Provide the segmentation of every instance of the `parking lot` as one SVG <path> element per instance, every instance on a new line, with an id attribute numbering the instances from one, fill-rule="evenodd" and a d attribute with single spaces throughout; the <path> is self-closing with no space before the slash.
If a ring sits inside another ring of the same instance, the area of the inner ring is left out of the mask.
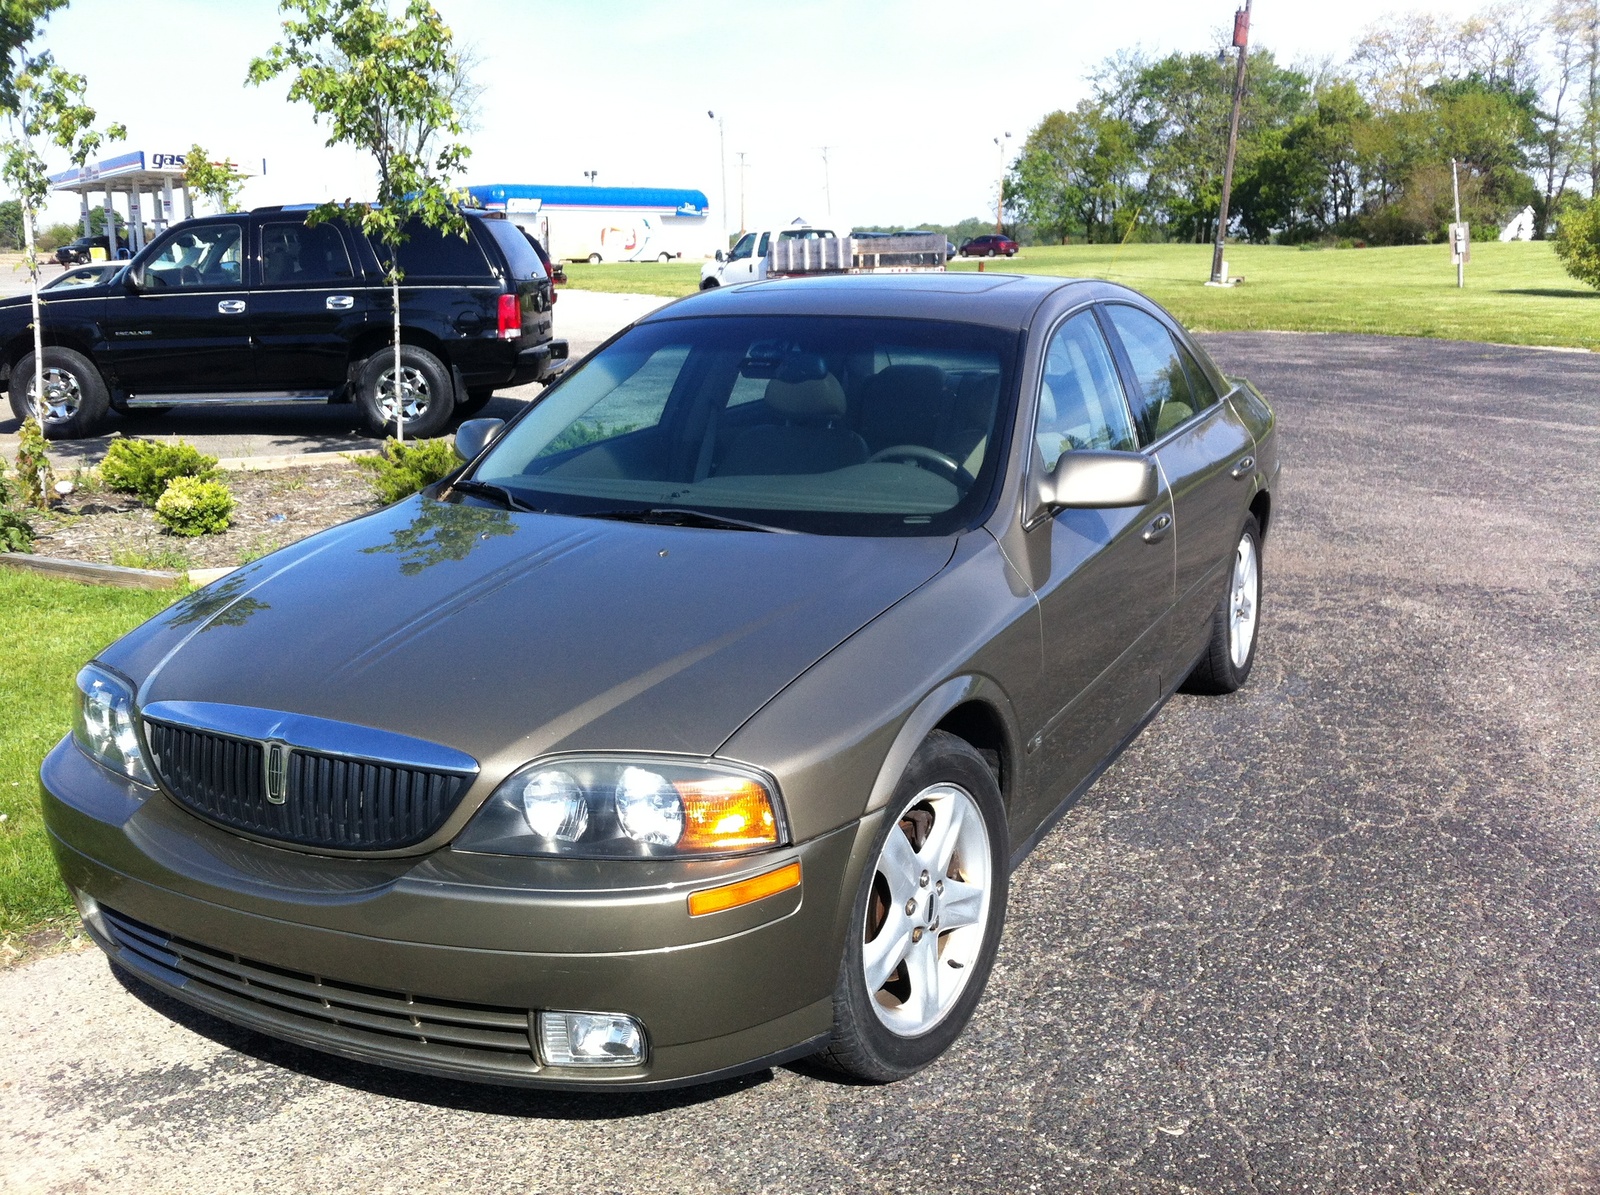
<path id="1" fill-rule="evenodd" d="M 1263 641 L 1251 683 L 1233 698 L 1177 697 L 1016 873 L 1002 954 L 973 1026 L 940 1063 L 895 1087 L 847 1086 L 797 1066 L 680 1093 L 605 1099 L 475 1087 L 347 1063 L 226 1026 L 114 975 L 97 951 L 68 954 L 0 973 L 9 1033 L 0 1071 L 0 1186 L 23 1191 L 633 1191 L 1600 1192 L 1600 749 L 1600 470 L 1600 357 L 1460 343 L 1343 336 L 1235 333 L 1202 338 L 1226 369 L 1251 375 L 1278 407 L 1286 475 L 1267 543 Z"/>

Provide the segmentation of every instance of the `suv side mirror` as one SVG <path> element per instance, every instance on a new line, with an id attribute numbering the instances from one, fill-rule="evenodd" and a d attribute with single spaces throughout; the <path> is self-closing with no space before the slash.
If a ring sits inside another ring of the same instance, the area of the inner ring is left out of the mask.
<path id="1" fill-rule="evenodd" d="M 467 420 L 461 424 L 454 437 L 454 452 L 465 461 L 470 461 L 476 458 L 498 435 L 504 425 L 504 420 L 492 418 Z"/>
<path id="2" fill-rule="evenodd" d="M 715 260 L 720 263 L 727 261 L 725 251 L 719 248 L 715 252 Z"/>
<path id="3" fill-rule="evenodd" d="M 1042 482 L 1041 502 L 1050 511 L 1071 508 L 1107 508 L 1141 506 L 1153 501 L 1158 491 L 1158 473 L 1154 461 L 1133 452 L 1079 450 L 1063 453 L 1054 469 Z"/>
<path id="4" fill-rule="evenodd" d="M 125 284 L 129 290 L 143 290 L 145 280 L 143 264 L 128 268 L 124 275 Z"/>

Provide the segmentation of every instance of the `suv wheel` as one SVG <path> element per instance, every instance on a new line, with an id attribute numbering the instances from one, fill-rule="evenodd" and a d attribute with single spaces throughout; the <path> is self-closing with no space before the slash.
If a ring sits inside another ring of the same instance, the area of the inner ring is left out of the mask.
<path id="1" fill-rule="evenodd" d="M 44 390 L 43 403 L 37 401 L 35 391 L 35 354 L 29 352 L 12 368 L 9 391 L 12 410 L 19 420 L 35 415 L 39 416 L 45 438 L 55 440 L 75 439 L 91 435 L 109 406 L 109 392 L 97 368 L 83 355 L 70 349 L 51 346 L 45 348 L 43 370 Z"/>
<path id="2" fill-rule="evenodd" d="M 403 345 L 401 351 L 401 379 L 398 391 L 395 382 L 393 348 L 387 347 L 375 353 L 364 362 L 357 375 L 357 400 L 369 430 L 380 436 L 396 435 L 402 415 L 405 435 L 420 439 L 438 435 L 446 425 L 455 405 L 455 396 L 448 369 L 433 353 L 414 345 Z"/>
<path id="3" fill-rule="evenodd" d="M 466 390 L 466 398 L 457 404 L 457 412 L 464 416 L 471 416 L 482 410 L 494 397 L 496 392 L 494 387 L 474 387 Z"/>

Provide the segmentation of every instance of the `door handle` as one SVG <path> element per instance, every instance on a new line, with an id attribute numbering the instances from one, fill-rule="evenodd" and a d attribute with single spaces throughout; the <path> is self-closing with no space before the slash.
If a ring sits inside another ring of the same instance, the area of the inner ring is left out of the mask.
<path id="1" fill-rule="evenodd" d="M 326 298 L 325 303 L 326 308 L 330 310 L 350 310 L 354 304 L 353 296 L 346 295 L 331 295 Z"/>
<path id="2" fill-rule="evenodd" d="M 1235 479 L 1242 479 L 1254 469 L 1255 464 L 1255 460 L 1253 456 L 1246 456 L 1240 460 L 1232 470 L 1230 475 Z"/>
<path id="3" fill-rule="evenodd" d="M 1154 519 L 1144 532 L 1142 538 L 1148 543 L 1154 544 L 1160 542 L 1171 528 L 1173 520 L 1171 515 L 1164 513 Z"/>
<path id="4" fill-rule="evenodd" d="M 242 300 L 220 300 L 218 304 L 218 312 L 224 314 L 236 314 L 245 312 L 247 308 L 246 302 Z"/>

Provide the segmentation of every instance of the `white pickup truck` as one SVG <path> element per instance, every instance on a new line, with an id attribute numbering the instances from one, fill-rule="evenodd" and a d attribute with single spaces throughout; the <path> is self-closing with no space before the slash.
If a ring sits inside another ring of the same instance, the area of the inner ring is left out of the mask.
<path id="1" fill-rule="evenodd" d="M 768 276 L 769 251 L 774 243 L 780 241 L 830 239 L 836 235 L 832 230 L 797 224 L 778 229 L 744 233 L 729 252 L 717 251 L 715 259 L 703 264 L 699 289 L 704 290 L 719 286 L 762 279 Z"/>

